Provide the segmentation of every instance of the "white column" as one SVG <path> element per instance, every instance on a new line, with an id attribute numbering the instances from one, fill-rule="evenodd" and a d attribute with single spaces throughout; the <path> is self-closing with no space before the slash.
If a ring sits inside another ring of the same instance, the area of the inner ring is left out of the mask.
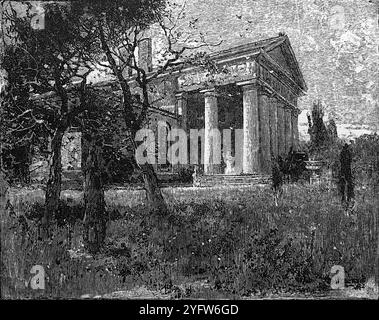
<path id="1" fill-rule="evenodd" d="M 269 99 L 268 94 L 265 90 L 261 90 L 259 94 L 259 115 L 260 137 L 260 168 L 263 173 L 270 173 L 271 169 L 270 139 L 269 114 Z"/>
<path id="2" fill-rule="evenodd" d="M 188 96 L 187 92 L 181 92 L 177 94 L 176 95 L 177 109 L 177 113 L 181 118 L 180 124 L 182 129 L 183 129 L 187 132 L 188 121 L 187 112 L 187 102 Z"/>
<path id="3" fill-rule="evenodd" d="M 269 120 L 270 126 L 270 147 L 271 155 L 275 157 L 275 159 L 278 155 L 278 119 L 277 112 L 278 114 L 277 100 L 275 97 L 271 97 L 270 100 L 270 116 Z"/>
<path id="4" fill-rule="evenodd" d="M 243 173 L 249 174 L 253 173 L 257 173 L 259 170 L 259 120 L 258 97 L 258 87 L 252 84 L 242 86 L 243 92 L 243 131 L 244 135 L 243 146 Z"/>
<path id="5" fill-rule="evenodd" d="M 292 111 L 292 126 L 293 144 L 293 148 L 296 152 L 298 150 L 299 146 L 299 139 L 298 120 L 298 116 L 299 112 L 297 109 Z"/>
<path id="6" fill-rule="evenodd" d="M 287 106 L 285 109 L 284 128 L 285 126 L 285 154 L 287 155 L 292 145 L 292 137 L 291 118 L 291 111 L 290 107 Z"/>
<path id="7" fill-rule="evenodd" d="M 218 127 L 218 115 L 217 94 L 214 88 L 210 89 L 201 91 L 201 93 L 204 93 L 205 100 L 204 125 L 204 174 L 212 174 L 217 173 L 217 170 L 220 166 L 214 163 L 214 159 L 221 158 L 221 140 L 219 135 L 215 134 Z M 213 154 L 219 152 L 219 155 Z"/>
<path id="8" fill-rule="evenodd" d="M 278 154 L 283 157 L 285 154 L 285 127 L 284 123 L 285 121 L 284 110 L 284 106 L 282 102 L 278 101 L 277 106 L 277 113 L 278 119 L 277 123 L 278 127 Z"/>

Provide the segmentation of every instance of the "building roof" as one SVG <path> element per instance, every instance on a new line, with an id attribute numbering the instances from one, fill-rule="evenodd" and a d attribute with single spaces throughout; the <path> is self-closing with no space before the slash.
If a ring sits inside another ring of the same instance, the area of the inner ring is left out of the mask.
<path id="1" fill-rule="evenodd" d="M 215 85 L 223 85 L 228 83 L 249 81 L 257 76 L 261 69 L 253 69 L 252 62 L 255 61 L 270 73 L 275 72 L 275 76 L 282 82 L 294 90 L 295 96 L 302 96 L 307 90 L 307 86 L 304 80 L 303 76 L 287 35 L 280 33 L 278 36 L 244 44 L 236 46 L 209 54 L 208 58 L 223 70 L 216 74 L 210 73 L 198 66 L 191 64 L 186 64 L 184 59 L 176 64 L 169 72 L 175 71 L 179 73 L 179 90 L 183 90 L 187 91 L 200 89 L 204 87 Z"/>
<path id="2" fill-rule="evenodd" d="M 249 56 L 255 59 L 261 56 L 267 61 L 275 66 L 279 70 L 289 78 L 304 92 L 308 89 L 304 79 L 297 60 L 287 35 L 280 33 L 278 36 L 244 44 L 227 49 L 211 53 L 208 57 L 217 63 L 221 63 L 225 61 L 232 60 Z M 183 60 L 179 60 L 165 73 L 160 75 L 160 78 L 174 71 L 184 72 L 185 70 L 197 68 L 194 66 L 183 67 Z M 110 86 L 117 81 L 113 80 L 105 80 L 92 85 L 96 87 Z M 38 95 L 34 98 L 47 98 L 55 93 L 45 93 L 47 94 Z"/>
<path id="3" fill-rule="evenodd" d="M 288 76 L 294 80 L 303 91 L 307 91 L 307 86 L 295 55 L 287 35 L 281 32 L 278 36 L 244 44 L 210 54 L 210 58 L 215 60 L 216 62 L 233 57 L 238 58 L 236 57 L 247 55 L 254 56 L 258 56 L 262 54 L 267 54 L 275 63 L 283 68 L 283 64 L 287 64 L 287 71 L 285 67 L 283 71 Z M 279 50 L 283 58 L 283 62 L 279 62 L 277 59 L 277 54 Z"/>

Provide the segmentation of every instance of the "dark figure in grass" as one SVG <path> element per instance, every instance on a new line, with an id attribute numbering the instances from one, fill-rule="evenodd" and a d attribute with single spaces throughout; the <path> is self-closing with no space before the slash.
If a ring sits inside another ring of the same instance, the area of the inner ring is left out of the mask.
<path id="1" fill-rule="evenodd" d="M 340 154 L 340 164 L 339 185 L 339 189 L 341 197 L 342 204 L 347 207 L 348 207 L 354 197 L 354 188 L 352 170 L 351 171 L 352 155 L 349 146 L 346 142 Z"/>
<path id="2" fill-rule="evenodd" d="M 282 171 L 283 161 L 281 157 L 279 155 L 278 159 L 272 158 L 272 186 L 274 193 L 275 203 L 277 207 L 278 205 L 278 200 L 283 191 L 282 187 L 284 182 L 283 179 L 283 175 Z"/>

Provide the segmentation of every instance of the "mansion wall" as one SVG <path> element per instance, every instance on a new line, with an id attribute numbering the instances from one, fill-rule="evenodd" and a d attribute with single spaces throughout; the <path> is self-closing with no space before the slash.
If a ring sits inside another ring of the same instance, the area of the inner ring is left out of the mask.
<path id="1" fill-rule="evenodd" d="M 81 170 L 82 149 L 81 132 L 74 130 L 68 130 L 63 137 L 61 154 L 62 158 L 62 170 L 66 172 L 69 171 L 76 171 Z M 42 152 L 36 147 L 33 152 L 33 157 L 32 162 L 29 169 L 31 181 L 34 183 L 45 183 L 48 177 L 49 172 L 48 159 L 49 153 L 49 149 Z"/>

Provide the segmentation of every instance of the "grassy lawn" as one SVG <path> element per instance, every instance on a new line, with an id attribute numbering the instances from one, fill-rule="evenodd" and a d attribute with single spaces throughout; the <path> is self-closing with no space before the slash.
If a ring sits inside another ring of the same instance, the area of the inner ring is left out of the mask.
<path id="1" fill-rule="evenodd" d="M 350 211 L 344 210 L 335 191 L 322 186 L 298 185 L 286 185 L 280 199 L 276 203 L 272 192 L 268 187 L 180 188 L 166 188 L 164 193 L 171 209 L 171 215 L 166 218 L 147 216 L 142 191 L 109 190 L 106 195 L 109 217 L 106 242 L 102 252 L 95 256 L 86 255 L 81 244 L 81 193 L 71 192 L 64 193 L 61 214 L 64 218 L 57 227 L 52 240 L 44 241 L 37 238 L 37 223 L 35 218 L 41 210 L 41 205 L 36 205 L 42 198 L 40 191 L 12 191 L 11 196 L 14 206 L 6 216 L 1 217 L 2 273 L 2 292 L 4 298 L 78 298 L 84 295 L 120 298 L 117 292 L 128 291 L 131 297 L 140 296 L 163 298 L 237 298 L 278 294 L 309 294 L 324 293 L 330 290 L 330 270 L 334 264 L 344 267 L 346 286 L 360 287 L 377 272 L 378 238 L 378 200 L 370 190 L 357 190 L 355 205 Z M 24 284 L 33 276 L 30 272 L 33 265 L 42 265 L 45 271 L 45 290 L 32 290 Z"/>

